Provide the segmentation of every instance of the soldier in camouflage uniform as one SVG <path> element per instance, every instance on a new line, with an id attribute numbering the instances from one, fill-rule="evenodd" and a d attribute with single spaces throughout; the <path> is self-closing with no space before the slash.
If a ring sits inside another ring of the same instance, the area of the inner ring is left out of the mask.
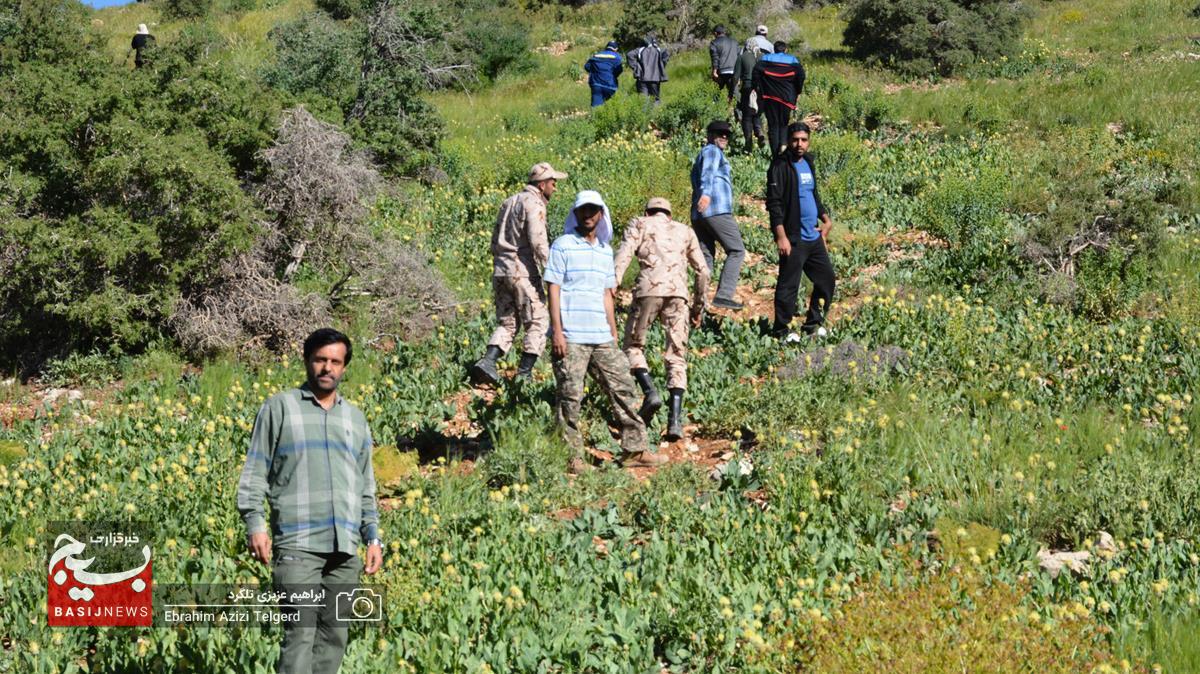
<path id="1" fill-rule="evenodd" d="M 582 456 L 583 442 L 579 420 L 586 375 L 590 370 L 612 402 L 614 417 L 621 428 L 622 466 L 657 466 L 669 460 L 663 455 L 649 452 L 644 423 L 638 415 L 637 391 L 626 357 L 616 346 L 617 333 L 614 310 L 614 292 L 617 285 L 611 246 L 612 227 L 608 209 L 599 193 L 587 189 L 579 193 L 564 228 L 564 234 L 553 242 L 545 272 L 551 317 L 553 363 L 557 384 L 556 415 L 562 434 L 575 451 L 568 468 L 575 473 L 589 469 Z"/>
<path id="2" fill-rule="evenodd" d="M 546 217 L 548 201 L 556 190 L 556 181 L 567 177 L 566 173 L 556 171 L 550 164 L 543 162 L 532 167 L 525 188 L 502 203 L 494 228 L 491 245 L 494 262 L 493 283 L 494 302 L 498 325 L 490 339 L 485 355 L 471 367 L 471 379 L 477 383 L 498 384 L 497 360 L 509 350 L 520 327 L 525 331 L 523 349 L 517 372 L 517 377 L 529 377 L 545 345 L 549 322 L 545 293 L 541 278 L 549 253 Z"/>
<path id="3" fill-rule="evenodd" d="M 703 313 L 710 272 L 695 232 L 689 227 L 672 219 L 670 202 L 662 198 L 651 198 L 646 206 L 645 217 L 634 219 L 627 229 L 615 261 L 617 279 L 621 278 L 635 255 L 640 267 L 630 314 L 625 326 L 624 349 L 634 376 L 643 390 L 644 398 L 639 413 L 647 425 L 663 403 L 651 380 L 644 351 L 646 329 L 658 318 L 664 326 L 666 346 L 664 355 L 670 399 L 667 440 L 676 440 L 682 437 L 682 397 L 687 384 L 686 357 L 689 323 L 698 326 Z M 687 291 L 689 266 L 696 272 L 690 311 Z"/>

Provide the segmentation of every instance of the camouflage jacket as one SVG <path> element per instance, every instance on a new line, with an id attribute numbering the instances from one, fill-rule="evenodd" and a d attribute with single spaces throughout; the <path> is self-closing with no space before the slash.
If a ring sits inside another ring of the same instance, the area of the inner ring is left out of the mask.
<path id="1" fill-rule="evenodd" d="M 549 256 L 549 245 L 547 231 L 547 201 L 535 185 L 527 185 L 523 190 L 504 201 L 500 209 L 494 229 L 491 244 L 494 266 L 493 277 L 539 278 Z"/>
<path id="2" fill-rule="evenodd" d="M 640 269 L 634 291 L 635 298 L 648 297 L 676 297 L 687 298 L 688 266 L 697 271 L 692 304 L 702 306 L 710 274 L 695 232 L 687 226 L 662 213 L 633 219 L 625 231 L 622 242 L 615 258 L 616 276 L 620 280 L 634 256 L 638 259 Z"/>

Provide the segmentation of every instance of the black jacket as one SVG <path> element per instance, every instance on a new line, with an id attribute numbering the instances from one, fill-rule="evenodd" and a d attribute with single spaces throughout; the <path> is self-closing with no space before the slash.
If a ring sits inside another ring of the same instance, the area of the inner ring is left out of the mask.
<path id="1" fill-rule="evenodd" d="M 777 101 L 794 110 L 798 95 L 802 93 L 805 79 L 805 71 L 799 60 L 791 54 L 781 53 L 779 54 L 765 54 L 759 59 L 752 72 L 752 84 L 761 99 Z"/>
<path id="2" fill-rule="evenodd" d="M 785 151 L 773 159 L 767 172 L 766 206 L 772 231 L 777 227 L 782 225 L 789 240 L 796 242 L 800 240 L 801 234 L 799 195 L 797 177 L 790 152 Z M 818 219 L 828 213 L 821 200 L 817 186 L 817 174 L 811 153 L 803 156 L 814 176 L 813 196 L 817 206 Z"/>

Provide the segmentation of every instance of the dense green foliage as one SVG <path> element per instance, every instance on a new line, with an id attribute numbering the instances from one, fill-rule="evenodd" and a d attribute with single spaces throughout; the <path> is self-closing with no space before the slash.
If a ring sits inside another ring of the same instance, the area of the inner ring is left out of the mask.
<path id="1" fill-rule="evenodd" d="M 966 1 L 962 0 L 855 0 L 846 9 L 847 23 L 843 42 L 857 57 L 894 67 L 909 75 L 952 74 L 981 60 L 994 60 L 1014 55 L 1020 47 L 1022 27 L 1027 14 L 1020 3 L 1003 0 Z"/>

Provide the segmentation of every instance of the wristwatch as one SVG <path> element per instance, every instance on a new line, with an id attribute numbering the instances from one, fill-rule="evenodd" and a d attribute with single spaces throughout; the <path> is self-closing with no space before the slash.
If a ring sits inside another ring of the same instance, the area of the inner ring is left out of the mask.
<path id="1" fill-rule="evenodd" d="M 377 538 L 373 539 L 369 540 L 366 544 L 368 547 L 372 545 L 378 545 L 382 550 L 383 544 L 381 540 Z"/>

